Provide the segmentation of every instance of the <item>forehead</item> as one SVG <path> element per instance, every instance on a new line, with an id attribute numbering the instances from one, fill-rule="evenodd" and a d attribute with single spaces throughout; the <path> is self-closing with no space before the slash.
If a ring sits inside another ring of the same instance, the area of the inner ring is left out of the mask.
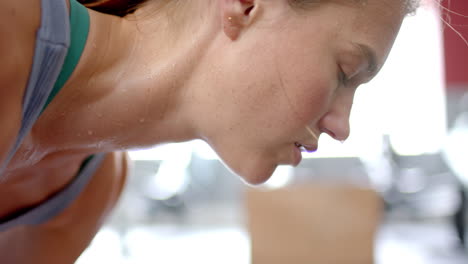
<path id="1" fill-rule="evenodd" d="M 365 20 L 372 20 L 371 24 L 372 23 L 377 23 L 381 22 L 393 24 L 400 22 L 406 16 L 407 12 L 407 4 L 408 0 L 355 0 L 360 2 L 354 6 L 357 18 L 356 21 L 357 23 L 361 22 L 364 23 L 368 22 Z M 347 1 L 345 0 L 339 0 L 342 1 Z"/>
<path id="2" fill-rule="evenodd" d="M 403 13 L 407 14 L 413 12 L 419 5 L 420 0 L 395 0 L 391 1 L 381 0 L 376 1 L 384 4 L 387 2 L 393 3 L 398 5 Z M 339 2 L 343 4 L 352 4 L 356 5 L 357 4 L 362 6 L 366 6 L 370 2 L 377 3 L 373 0 L 320 0 L 323 1 L 328 1 Z"/>
<path id="3" fill-rule="evenodd" d="M 304 12 L 300 12 L 303 16 L 305 25 L 297 27 L 296 25 L 297 30 L 313 33 L 311 38 L 317 41 L 317 36 L 323 35 L 328 36 L 328 40 L 338 45 L 342 43 L 354 43 L 363 44 L 372 48 L 378 59 L 378 64 L 381 65 L 385 59 L 394 41 L 403 20 L 406 15 L 406 7 L 409 0 L 309 0 L 307 8 L 303 8 Z M 300 0 L 304 2 L 307 0 Z"/>
<path id="4" fill-rule="evenodd" d="M 344 6 L 356 8 L 364 11 L 363 9 L 374 9 L 374 11 L 383 12 L 388 12 L 405 16 L 409 13 L 413 12 L 418 5 L 419 0 L 298 0 L 304 2 L 315 3 L 316 5 L 321 4 L 325 4 L 329 3 L 338 4 Z"/>
<path id="5" fill-rule="evenodd" d="M 395 18 L 398 20 L 401 19 L 416 8 L 420 0 L 287 0 L 298 10 L 317 10 L 321 7 L 333 5 L 334 6 L 340 6 L 349 9 L 353 9 L 357 13 L 362 14 L 362 17 L 367 17 L 371 18 L 377 16 L 381 16 Z M 342 14 L 336 13 L 337 17 Z"/>
<path id="6" fill-rule="evenodd" d="M 356 14 L 350 27 L 349 33 L 350 33 L 349 39 L 353 39 L 353 41 L 364 43 L 373 48 L 373 49 L 377 55 L 379 65 L 382 65 L 389 53 L 400 28 L 402 22 L 407 13 L 407 6 L 408 0 L 359 0 L 360 7 L 355 9 Z"/>

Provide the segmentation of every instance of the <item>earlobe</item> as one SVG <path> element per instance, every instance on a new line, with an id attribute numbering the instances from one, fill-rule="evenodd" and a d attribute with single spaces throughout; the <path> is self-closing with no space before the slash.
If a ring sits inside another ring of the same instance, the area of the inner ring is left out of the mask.
<path id="1" fill-rule="evenodd" d="M 221 7 L 221 16 L 224 34 L 232 40 L 236 40 L 244 29 L 250 24 L 252 11 L 255 7 L 256 0 L 219 0 L 222 2 Z"/>

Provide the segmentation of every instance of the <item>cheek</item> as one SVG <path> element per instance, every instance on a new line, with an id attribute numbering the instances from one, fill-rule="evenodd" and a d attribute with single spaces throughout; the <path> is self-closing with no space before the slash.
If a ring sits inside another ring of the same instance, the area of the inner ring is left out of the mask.
<path id="1" fill-rule="evenodd" d="M 289 79 L 285 88 L 285 92 L 295 116 L 295 118 L 303 124 L 309 124 L 317 121 L 327 111 L 335 93 L 336 85 L 336 79 L 332 73 L 331 68 L 323 65 L 313 64 L 298 66 L 292 69 L 290 68 L 284 69 L 285 73 L 284 75 Z"/>
<path id="2" fill-rule="evenodd" d="M 293 41 L 302 45 L 286 44 L 279 42 L 270 41 L 269 43 L 282 43 L 277 45 L 264 45 L 262 49 L 258 49 L 258 45 L 243 49 L 239 52 L 221 69 L 229 69 L 223 74 L 219 84 L 219 102 L 223 107 L 225 113 L 226 109 L 232 116 L 222 119 L 242 123 L 245 128 L 255 127 L 255 131 L 264 136 L 265 129 L 274 134 L 283 132 L 289 134 L 300 128 L 317 120 L 326 110 L 331 100 L 336 84 L 336 68 L 325 51 L 319 48 L 324 46 L 305 47 L 303 42 Z"/>
<path id="3" fill-rule="evenodd" d="M 281 82 L 290 105 L 296 116 L 301 122 L 310 123 L 317 120 L 320 116 L 324 114 L 333 98 L 336 89 L 338 85 L 337 80 L 336 65 L 327 46 L 312 43 L 302 42 L 302 44 L 293 48 L 283 49 L 278 57 L 277 62 L 280 70 L 276 75 L 277 79 L 281 78 Z"/>

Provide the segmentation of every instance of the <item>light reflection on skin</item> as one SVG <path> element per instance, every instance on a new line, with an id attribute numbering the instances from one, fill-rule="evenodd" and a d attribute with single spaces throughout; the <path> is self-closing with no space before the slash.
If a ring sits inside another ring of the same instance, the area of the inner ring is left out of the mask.
<path id="1" fill-rule="evenodd" d="M 306 126 L 307 131 L 308 131 L 315 140 L 315 142 L 318 142 L 318 137 L 309 126 Z"/>

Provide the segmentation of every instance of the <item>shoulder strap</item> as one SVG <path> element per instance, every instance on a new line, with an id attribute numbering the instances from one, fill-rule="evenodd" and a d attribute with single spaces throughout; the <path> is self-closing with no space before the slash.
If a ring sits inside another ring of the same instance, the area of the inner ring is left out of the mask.
<path id="1" fill-rule="evenodd" d="M 41 0 L 41 24 L 36 34 L 34 55 L 27 85 L 24 92 L 22 104 L 22 117 L 21 126 L 14 144 L 11 148 L 5 160 L 0 165 L 0 184 L 4 179 L 3 172 L 11 159 L 21 144 L 22 140 L 30 131 L 40 114 L 40 112 L 55 83 L 63 65 L 68 49 L 70 41 L 70 36 L 69 15 L 65 0 Z"/>
<path id="2" fill-rule="evenodd" d="M 90 20 L 88 12 L 86 8 L 75 0 L 70 0 L 70 24 L 71 38 L 70 45 L 62 69 L 52 90 L 41 112 L 42 113 L 61 89 L 69 78 L 73 72 L 81 57 L 83 51 L 85 47 L 89 32 Z"/>

